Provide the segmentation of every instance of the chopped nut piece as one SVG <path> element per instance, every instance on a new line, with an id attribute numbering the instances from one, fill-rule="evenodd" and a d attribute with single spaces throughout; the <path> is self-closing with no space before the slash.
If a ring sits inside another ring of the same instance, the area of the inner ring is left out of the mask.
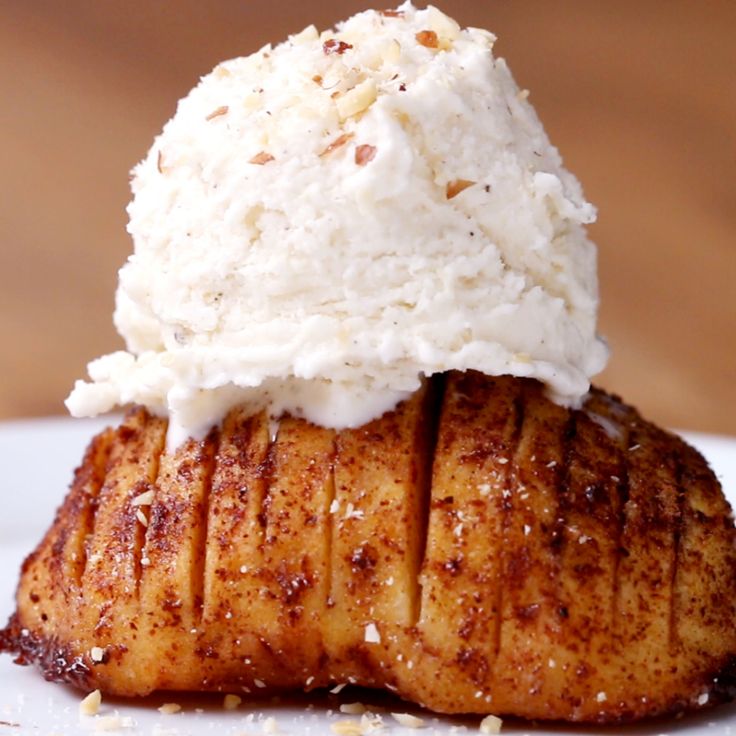
<path id="1" fill-rule="evenodd" d="M 262 680 L 256 678 L 253 682 L 256 687 L 262 689 L 267 687 L 266 683 Z"/>
<path id="2" fill-rule="evenodd" d="M 323 77 L 320 75 L 316 75 L 312 77 L 312 81 L 321 86 L 323 81 Z"/>
<path id="3" fill-rule="evenodd" d="M 103 662 L 105 656 L 105 652 L 103 648 L 97 646 L 90 648 L 90 658 L 93 662 L 98 663 Z"/>
<path id="4" fill-rule="evenodd" d="M 374 623 L 370 623 L 365 626 L 364 637 L 365 643 L 381 643 L 381 638 L 380 633 L 378 629 Z"/>
<path id="5" fill-rule="evenodd" d="M 422 728 L 426 725 L 422 719 L 408 713 L 391 713 L 391 715 L 401 726 L 409 728 Z"/>
<path id="6" fill-rule="evenodd" d="M 376 100 L 377 94 L 377 89 L 373 79 L 367 79 L 339 97 L 336 104 L 338 113 L 341 120 L 345 120 L 366 110 Z"/>
<path id="7" fill-rule="evenodd" d="M 361 733 L 365 736 L 383 728 L 383 720 L 380 715 L 368 711 L 361 715 L 360 723 L 361 727 Z"/>
<path id="8" fill-rule="evenodd" d="M 354 715 L 360 715 L 366 712 L 366 708 L 365 705 L 359 702 L 355 702 L 353 703 L 345 703 L 340 705 L 340 712 L 342 713 Z"/>
<path id="9" fill-rule="evenodd" d="M 399 62 L 401 58 L 401 47 L 399 43 L 396 39 L 392 39 L 384 48 L 382 54 L 384 63 L 390 63 L 395 64 Z"/>
<path id="10" fill-rule="evenodd" d="M 313 25 L 309 25 L 300 32 L 289 37 L 290 42 L 293 44 L 303 43 L 313 41 L 318 39 L 319 35 L 317 28 Z"/>
<path id="11" fill-rule="evenodd" d="M 458 179 L 447 183 L 446 188 L 446 197 L 448 200 L 452 199 L 463 191 L 476 183 L 477 182 L 462 179 Z"/>
<path id="12" fill-rule="evenodd" d="M 140 494 L 133 499 L 131 503 L 133 507 L 145 505 L 152 505 L 154 498 L 154 490 L 149 490 L 145 492 Z"/>
<path id="13" fill-rule="evenodd" d="M 159 712 L 165 715 L 175 714 L 181 711 L 181 706 L 177 703 L 165 703 L 158 708 Z"/>
<path id="14" fill-rule="evenodd" d="M 480 724 L 480 732 L 486 734 L 497 734 L 501 732 L 502 720 L 496 716 L 492 715 L 489 715 L 483 718 Z"/>
<path id="15" fill-rule="evenodd" d="M 79 711 L 81 715 L 91 716 L 97 714 L 102 700 L 101 693 L 99 690 L 94 690 L 85 697 L 79 704 Z"/>
<path id="16" fill-rule="evenodd" d="M 331 689 L 330 688 L 330 693 L 334 694 L 338 694 L 346 687 L 347 683 L 339 683 Z"/>
<path id="17" fill-rule="evenodd" d="M 371 161 L 375 157 L 376 151 L 376 147 L 368 144 L 361 144 L 355 148 L 355 163 L 361 167 Z"/>
<path id="18" fill-rule="evenodd" d="M 393 17 L 391 18 L 399 17 L 404 17 L 404 12 L 400 10 L 396 9 L 385 9 L 379 11 L 379 15 L 386 17 Z"/>
<path id="19" fill-rule="evenodd" d="M 269 162 L 274 160 L 274 157 L 270 154 L 264 151 L 261 151 L 252 158 L 250 159 L 249 163 L 259 165 L 264 165 Z"/>
<path id="20" fill-rule="evenodd" d="M 131 717 L 122 717 L 117 713 L 113 713 L 115 714 L 103 716 L 96 716 L 94 722 L 94 731 L 116 731 L 125 728 L 134 728 L 135 723 Z"/>
<path id="21" fill-rule="evenodd" d="M 426 20 L 428 27 L 432 29 L 438 36 L 438 45 L 440 49 L 445 50 L 452 48 L 452 42 L 458 38 L 461 29 L 457 22 L 439 10 L 435 7 L 430 6 L 427 10 Z"/>
<path id="22" fill-rule="evenodd" d="M 238 708 L 242 701 L 242 699 L 240 696 L 233 694 L 225 694 L 223 702 L 223 706 L 225 710 L 234 710 Z"/>
<path id="23" fill-rule="evenodd" d="M 418 43 L 429 48 L 438 48 L 439 44 L 437 33 L 431 30 L 424 30 L 417 33 L 415 37 Z"/>
<path id="24" fill-rule="evenodd" d="M 229 110 L 229 106 L 225 105 L 217 108 L 209 114 L 204 118 L 209 121 L 215 118 L 226 114 Z"/>
<path id="25" fill-rule="evenodd" d="M 136 517 L 139 522 L 145 527 L 148 527 L 148 519 L 143 512 L 139 509 L 136 512 Z"/>
<path id="26" fill-rule="evenodd" d="M 323 50 L 326 55 L 335 54 L 342 55 L 349 49 L 353 49 L 353 46 L 343 41 L 339 41 L 336 39 L 329 39 L 323 43 Z"/>
<path id="27" fill-rule="evenodd" d="M 362 736 L 362 729 L 359 722 L 348 720 L 343 720 L 332 723 L 330 726 L 331 731 L 339 736 Z"/>
<path id="28" fill-rule="evenodd" d="M 320 157 L 324 157 L 338 148 L 342 146 L 350 140 L 354 135 L 353 133 L 344 133 L 337 138 L 328 145 L 319 155 Z"/>

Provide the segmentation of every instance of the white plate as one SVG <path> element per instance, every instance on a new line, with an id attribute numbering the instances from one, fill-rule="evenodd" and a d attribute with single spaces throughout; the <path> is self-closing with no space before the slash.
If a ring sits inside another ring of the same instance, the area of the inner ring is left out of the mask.
<path id="1" fill-rule="evenodd" d="M 60 418 L 0 423 L 0 461 L 3 469 L 1 491 L 3 503 L 0 525 L 0 627 L 13 609 L 13 593 L 22 559 L 32 549 L 50 523 L 89 438 L 110 420 L 73 420 Z M 182 736 L 256 734 L 270 731 L 274 720 L 280 734 L 295 736 L 303 734 L 331 734 L 330 723 L 358 717 L 337 713 L 339 702 L 366 701 L 388 710 L 419 712 L 401 703 L 360 691 L 347 689 L 338 696 L 313 697 L 292 701 L 245 703 L 236 711 L 224 711 L 220 696 L 159 695 L 142 701 L 105 700 L 100 712 L 103 717 L 118 714 L 125 726 L 116 733 Z M 0 736 L 11 735 L 84 733 L 112 723 L 78 716 L 80 693 L 62 685 L 45 682 L 35 668 L 13 666 L 10 658 L 0 656 Z M 622 729 L 554 727 L 505 720 L 503 732 L 536 735 L 573 733 L 578 734 L 687 734 L 693 736 L 736 734 L 736 704 L 677 720 L 657 721 Z M 736 439 L 691 433 L 686 433 L 686 437 L 704 453 L 718 474 L 732 504 L 736 501 Z M 427 727 L 440 733 L 477 732 L 479 719 L 438 718 L 423 712 Z M 176 701 L 184 707 L 182 713 L 162 716 L 157 709 L 162 703 Z M 410 733 L 384 713 L 385 734 Z"/>

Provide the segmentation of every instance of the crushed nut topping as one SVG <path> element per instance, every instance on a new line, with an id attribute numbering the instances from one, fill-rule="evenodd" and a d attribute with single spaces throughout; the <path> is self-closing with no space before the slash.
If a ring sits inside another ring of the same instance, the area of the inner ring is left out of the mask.
<path id="1" fill-rule="evenodd" d="M 345 120 L 351 117 L 363 112 L 373 104 L 377 97 L 377 90 L 376 85 L 373 79 L 367 79 L 339 97 L 336 103 L 338 114 L 341 120 Z"/>
<path id="2" fill-rule="evenodd" d="M 452 199 L 466 189 L 474 185 L 477 182 L 463 179 L 458 179 L 447 183 L 446 188 L 446 197 L 448 200 Z"/>
<path id="3" fill-rule="evenodd" d="M 102 699 L 100 690 L 94 690 L 85 697 L 79 704 L 79 711 L 81 715 L 91 716 L 97 714 L 100 705 L 102 701 Z"/>
<path id="4" fill-rule="evenodd" d="M 479 727 L 481 732 L 485 734 L 497 734 L 501 732 L 502 720 L 496 716 L 493 715 L 489 715 L 482 719 Z"/>
<path id="5" fill-rule="evenodd" d="M 217 108 L 209 114 L 204 118 L 208 121 L 213 119 L 226 114 L 229 110 L 229 106 L 225 105 Z"/>
<path id="6" fill-rule="evenodd" d="M 96 663 L 102 663 L 105 657 L 105 652 L 103 648 L 96 646 L 90 649 L 89 655 L 91 660 Z"/>
<path id="7" fill-rule="evenodd" d="M 154 490 L 149 490 L 140 494 L 133 499 L 131 503 L 133 507 L 145 505 L 151 505 L 154 500 Z"/>
<path id="8" fill-rule="evenodd" d="M 359 722 L 349 720 L 335 721 L 330 726 L 331 731 L 338 736 L 362 736 L 362 729 Z"/>
<path id="9" fill-rule="evenodd" d="M 323 50 L 326 55 L 335 54 L 343 55 L 347 50 L 354 48 L 353 46 L 343 41 L 339 41 L 336 39 L 329 39 L 323 43 Z"/>
<path id="10" fill-rule="evenodd" d="M 365 626 L 364 635 L 364 641 L 367 643 L 381 643 L 381 638 L 380 633 L 375 623 L 370 623 Z"/>
<path id="11" fill-rule="evenodd" d="M 424 727 L 425 723 L 422 719 L 408 713 L 393 713 L 392 711 L 391 716 L 402 726 L 408 728 L 420 728 Z"/>
<path id="12" fill-rule="evenodd" d="M 96 732 L 105 731 L 118 731 L 122 729 L 135 728 L 135 721 L 130 716 L 124 717 L 121 716 L 116 712 L 111 715 L 101 716 L 96 716 L 94 722 L 94 729 Z"/>
<path id="13" fill-rule="evenodd" d="M 165 703 L 158 708 L 159 712 L 165 715 L 169 715 L 177 713 L 181 711 L 181 706 L 177 703 Z"/>
<path id="14" fill-rule="evenodd" d="M 274 160 L 274 157 L 270 154 L 264 151 L 261 151 L 252 158 L 250 159 L 249 163 L 259 165 L 264 165 L 269 162 Z"/>
<path id="15" fill-rule="evenodd" d="M 355 715 L 361 715 L 366 712 L 366 708 L 364 704 L 359 702 L 355 702 L 353 703 L 345 703 L 341 704 L 339 709 L 341 713 Z"/>
<path id="16" fill-rule="evenodd" d="M 323 157 L 329 154 L 349 141 L 354 135 L 353 133 L 344 133 L 337 138 L 328 145 L 318 156 Z"/>
<path id="17" fill-rule="evenodd" d="M 437 33 L 431 30 L 419 31 L 415 36 L 417 42 L 423 46 L 430 48 L 438 48 L 439 44 Z"/>
<path id="18" fill-rule="evenodd" d="M 377 148 L 369 144 L 361 144 L 355 148 L 355 163 L 360 166 L 362 166 L 370 162 L 375 156 Z"/>
<path id="19" fill-rule="evenodd" d="M 242 698 L 240 696 L 233 694 L 225 694 L 223 702 L 223 706 L 225 710 L 236 710 L 242 702 Z"/>
<path id="20" fill-rule="evenodd" d="M 316 75 L 312 77 L 312 81 L 314 81 L 317 85 L 321 86 L 323 81 L 323 77 L 320 75 Z"/>

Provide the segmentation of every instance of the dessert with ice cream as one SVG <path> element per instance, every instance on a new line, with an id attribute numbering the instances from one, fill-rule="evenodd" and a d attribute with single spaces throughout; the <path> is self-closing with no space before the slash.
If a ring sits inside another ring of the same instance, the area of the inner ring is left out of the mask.
<path id="1" fill-rule="evenodd" d="M 134 173 L 129 213 L 134 252 L 121 271 L 114 318 L 127 349 L 95 360 L 66 401 L 73 415 L 88 416 L 133 403 L 123 423 L 93 439 L 56 522 L 23 567 L 16 614 L 0 639 L 0 646 L 40 663 L 47 677 L 114 694 L 138 697 L 157 690 L 212 690 L 248 694 L 349 684 L 383 688 L 435 710 L 583 721 L 618 721 L 700 707 L 733 697 L 736 537 L 728 505 L 706 462 L 680 439 L 650 424 L 617 398 L 589 386 L 607 360 L 607 347 L 596 331 L 598 300 L 595 248 L 584 229 L 596 216 L 502 59 L 494 58 L 492 33 L 462 27 L 435 8 L 418 9 L 407 3 L 395 10 L 365 11 L 322 34 L 311 26 L 278 45 L 220 64 L 185 97 Z"/>
<path id="2" fill-rule="evenodd" d="M 119 404 L 139 403 L 170 417 L 174 444 L 192 434 L 201 438 L 234 404 L 266 404 L 275 417 L 286 411 L 331 428 L 354 427 L 377 417 L 419 388 L 421 378 L 453 369 L 539 378 L 556 401 L 578 407 L 593 375 L 602 369 L 608 351 L 596 335 L 597 285 L 594 248 L 583 227 L 595 216 L 503 61 L 492 57 L 493 36 L 484 30 L 464 29 L 434 8 L 419 11 L 407 6 L 395 13 L 363 12 L 342 25 L 338 33 L 307 28 L 281 45 L 220 64 L 184 99 L 134 174 L 129 228 L 135 251 L 120 273 L 115 322 L 129 349 L 91 363 L 92 384 L 79 383 L 67 403 L 75 416 L 99 413 Z"/>

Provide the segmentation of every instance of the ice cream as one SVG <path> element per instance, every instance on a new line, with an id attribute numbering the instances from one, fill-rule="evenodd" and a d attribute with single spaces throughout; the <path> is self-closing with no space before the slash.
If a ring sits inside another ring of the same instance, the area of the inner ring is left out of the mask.
<path id="1" fill-rule="evenodd" d="M 78 381 L 66 403 L 73 415 L 93 415 L 133 401 L 170 417 L 169 443 L 206 432 L 235 403 L 267 408 L 274 417 L 286 411 L 329 427 L 357 426 L 389 409 L 418 387 L 422 377 L 453 369 L 539 378 L 558 402 L 576 406 L 607 359 L 606 345 L 596 334 L 598 300 L 595 249 L 584 228 L 595 216 L 503 60 L 492 57 L 493 34 L 477 29 L 465 29 L 433 7 L 420 10 L 407 3 L 394 11 L 366 11 L 321 34 L 312 26 L 272 48 L 220 64 L 185 97 L 134 173 L 129 217 L 135 252 L 121 270 L 114 321 L 128 348 L 91 362 L 89 383 Z"/>

